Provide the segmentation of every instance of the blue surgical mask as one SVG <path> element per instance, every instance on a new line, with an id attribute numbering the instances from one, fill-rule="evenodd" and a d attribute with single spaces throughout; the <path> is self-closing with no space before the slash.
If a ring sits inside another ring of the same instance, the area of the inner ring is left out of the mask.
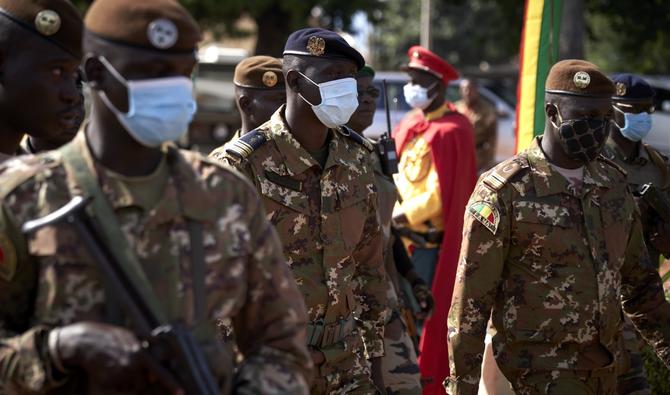
<path id="1" fill-rule="evenodd" d="M 651 114 L 646 112 L 636 113 L 638 114 L 624 112 L 614 106 L 615 109 L 623 114 L 625 121 L 624 127 L 619 129 L 623 136 L 632 141 L 640 141 L 648 135 L 652 126 L 652 121 Z"/>
<path id="2" fill-rule="evenodd" d="M 117 109 L 109 99 L 104 91 L 100 91 L 100 96 L 104 103 L 133 138 L 141 144 L 148 147 L 157 147 L 166 142 L 179 140 L 187 131 L 197 107 L 193 95 L 193 83 L 191 79 L 186 77 L 172 77 L 138 80 L 127 80 L 103 57 L 98 58 L 116 79 L 128 89 L 128 112 L 123 112 Z"/>

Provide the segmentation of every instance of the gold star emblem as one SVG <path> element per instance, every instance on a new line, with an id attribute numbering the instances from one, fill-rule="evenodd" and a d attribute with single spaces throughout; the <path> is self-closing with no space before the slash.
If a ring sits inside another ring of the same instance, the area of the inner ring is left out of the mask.
<path id="1" fill-rule="evenodd" d="M 590 83 L 590 75 L 584 71 L 580 71 L 574 74 L 573 81 L 576 87 L 583 89 L 587 87 Z"/>
<path id="2" fill-rule="evenodd" d="M 322 56 L 325 52 L 325 46 L 326 44 L 324 38 L 313 36 L 309 38 L 306 48 L 312 56 Z"/>
<path id="3" fill-rule="evenodd" d="M 58 13 L 52 10 L 46 9 L 39 12 L 36 16 L 34 22 L 35 27 L 37 31 L 45 36 L 51 36 L 57 33 L 61 26 L 61 19 Z"/>
<path id="4" fill-rule="evenodd" d="M 625 84 L 620 82 L 617 82 L 615 86 L 616 90 L 616 95 L 619 96 L 624 96 L 626 93 L 627 89 Z"/>
<path id="5" fill-rule="evenodd" d="M 278 80 L 276 73 L 272 71 L 267 71 L 263 74 L 262 78 L 262 81 L 264 85 L 270 88 L 274 87 L 277 84 Z"/>

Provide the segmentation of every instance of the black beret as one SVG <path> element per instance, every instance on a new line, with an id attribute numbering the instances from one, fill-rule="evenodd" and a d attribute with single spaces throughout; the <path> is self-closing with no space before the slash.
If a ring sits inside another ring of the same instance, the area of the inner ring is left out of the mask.
<path id="1" fill-rule="evenodd" d="M 156 50 L 165 53 L 187 53 L 195 51 L 201 38 L 200 30 L 196 22 L 184 7 L 175 0 L 95 0 L 89 9 L 85 18 L 85 26 L 86 30 L 101 38 L 111 41 L 144 49 Z"/>
<path id="2" fill-rule="evenodd" d="M 69 0 L 0 0 L 0 23 L 13 23 L 36 34 L 42 38 L 54 44 L 78 59 L 82 57 L 82 41 L 83 21 L 78 11 Z"/>
<path id="3" fill-rule="evenodd" d="M 655 94 L 653 89 L 644 79 L 632 74 L 618 74 L 611 77 L 615 85 L 615 93 L 612 98 L 616 101 L 647 101 L 653 98 Z"/>
<path id="4" fill-rule="evenodd" d="M 614 93 L 614 85 L 610 79 L 600 71 L 598 67 L 594 64 L 583 60 L 573 59 L 569 59 L 560 61 L 553 65 L 548 74 L 545 86 L 545 92 L 555 94 L 582 96 L 591 97 L 605 97 L 610 98 Z"/>
<path id="5" fill-rule="evenodd" d="M 344 38 L 337 33 L 329 30 L 318 28 L 306 28 L 294 32 L 290 35 L 286 43 L 283 54 L 338 59 L 347 59 L 355 62 L 359 70 L 365 65 L 364 58 L 357 50 L 350 46 Z"/>
<path id="6" fill-rule="evenodd" d="M 253 56 L 243 60 L 236 66 L 234 74 L 234 84 L 240 87 L 269 90 L 272 89 L 285 89 L 282 71 L 282 60 L 268 56 Z"/>

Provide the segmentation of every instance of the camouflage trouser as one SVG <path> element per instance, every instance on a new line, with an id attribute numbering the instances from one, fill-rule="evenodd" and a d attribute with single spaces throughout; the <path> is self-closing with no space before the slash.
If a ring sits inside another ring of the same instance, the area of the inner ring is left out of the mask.
<path id="1" fill-rule="evenodd" d="M 416 354 L 413 344 L 409 336 L 405 325 L 399 314 L 396 310 L 388 324 L 386 324 L 384 342 L 385 354 L 382 360 L 383 377 L 386 390 L 388 395 L 421 395 L 421 390 L 420 377 Z"/>
<path id="2" fill-rule="evenodd" d="M 313 395 L 338 395 L 342 394 L 363 395 L 376 395 L 377 391 L 371 379 L 369 363 L 360 352 L 363 348 L 359 331 L 355 331 L 342 342 L 319 350 L 324 354 L 326 361 L 316 368 L 316 374 L 309 392 Z"/>
<path id="3" fill-rule="evenodd" d="M 618 394 L 625 395 L 642 395 L 651 394 L 651 390 L 647 380 L 647 376 L 641 352 L 641 340 L 637 332 L 629 318 L 625 316 L 623 328 L 623 337 L 625 349 L 630 358 L 630 368 L 626 371 L 617 377 L 617 386 Z"/>
<path id="4" fill-rule="evenodd" d="M 557 378 L 554 377 L 551 371 L 526 374 L 511 380 L 516 395 L 616 395 L 616 373 L 614 369 L 611 369 L 603 369 L 599 371 L 594 371 L 590 377 L 579 377 L 562 374 Z"/>

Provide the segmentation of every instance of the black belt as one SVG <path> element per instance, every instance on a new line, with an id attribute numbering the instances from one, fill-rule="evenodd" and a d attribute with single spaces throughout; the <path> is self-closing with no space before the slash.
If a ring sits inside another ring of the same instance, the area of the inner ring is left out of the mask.
<path id="1" fill-rule="evenodd" d="M 308 323 L 307 328 L 307 345 L 318 348 L 324 348 L 337 343 L 345 339 L 356 327 L 356 323 L 352 314 L 347 318 L 341 318 L 336 322 L 329 324 L 325 324 L 323 319 L 321 319 Z"/>
<path id="2" fill-rule="evenodd" d="M 442 240 L 444 236 L 444 231 L 421 232 L 417 232 L 405 227 L 401 228 L 394 228 L 396 234 L 399 236 L 408 238 L 410 240 L 419 247 L 423 247 L 427 244 L 441 244 Z"/>

